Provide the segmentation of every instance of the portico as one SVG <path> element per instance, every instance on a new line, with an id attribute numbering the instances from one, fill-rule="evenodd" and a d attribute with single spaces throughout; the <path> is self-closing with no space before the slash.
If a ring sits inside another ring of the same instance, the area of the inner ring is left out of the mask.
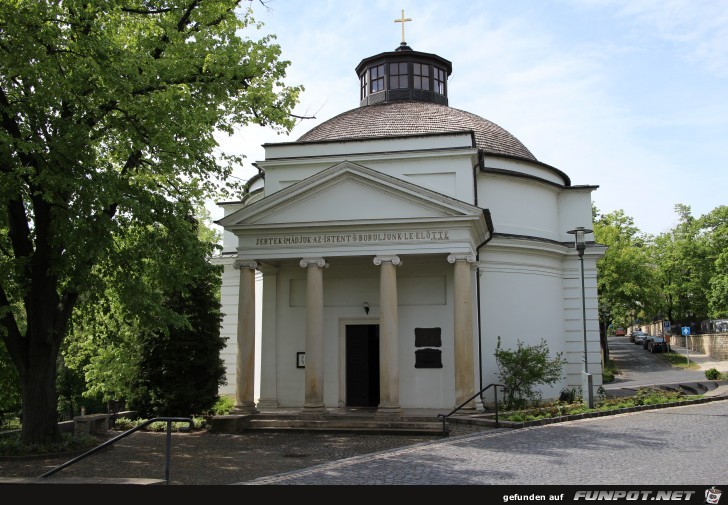
<path id="1" fill-rule="evenodd" d="M 489 212 L 424 189 L 399 181 L 357 164 L 345 162 L 273 195 L 269 201 L 255 203 L 225 218 L 223 224 L 237 233 L 241 252 L 256 256 L 235 261 L 240 273 L 237 352 L 239 367 L 236 384 L 238 413 L 254 411 L 252 392 L 256 374 L 264 374 L 271 382 L 261 388 L 261 404 L 268 406 L 300 406 L 302 413 L 316 415 L 331 407 L 346 406 L 346 353 L 326 351 L 347 342 L 340 332 L 346 331 L 347 321 L 377 326 L 379 391 L 378 415 L 396 415 L 402 411 L 400 378 L 415 373 L 437 372 L 440 389 L 449 383 L 456 391 L 445 404 L 449 407 L 470 396 L 478 372 L 474 366 L 473 289 L 475 249 L 490 236 Z M 387 200 L 380 199 L 390 217 L 376 222 L 365 222 L 356 206 L 338 210 L 335 228 L 329 220 L 316 222 L 307 195 L 325 185 L 328 198 L 356 201 L 367 197 L 360 194 L 376 188 L 379 194 L 386 188 Z M 415 327 L 437 328 L 442 338 L 423 347 L 441 354 L 437 365 L 425 364 L 416 369 Z M 282 356 L 278 347 L 284 339 L 294 341 L 306 353 L 302 381 L 286 379 L 285 362 L 292 352 Z M 255 291 L 251 278 L 255 268 L 262 274 L 262 322 L 255 321 Z M 305 225 L 280 227 L 276 212 L 297 213 Z M 252 371 L 256 327 L 261 323 L 261 370 Z M 449 312 L 446 325 L 427 316 L 432 304 Z M 364 301 L 371 307 L 371 314 L 363 314 Z M 294 334 L 281 335 L 282 328 L 291 328 Z M 400 320 L 400 308 L 406 310 L 405 320 Z M 399 271 L 405 271 L 403 291 Z"/>

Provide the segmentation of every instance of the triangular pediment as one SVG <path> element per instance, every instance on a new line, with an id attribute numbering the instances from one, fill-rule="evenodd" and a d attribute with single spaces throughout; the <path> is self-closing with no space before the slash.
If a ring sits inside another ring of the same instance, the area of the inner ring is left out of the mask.
<path id="1" fill-rule="evenodd" d="M 233 231 L 240 227 L 260 227 L 304 223 L 308 226 L 326 225 L 338 225 L 357 222 L 399 222 L 403 220 L 426 221 L 451 218 L 480 217 L 483 211 L 477 207 L 411 183 L 351 162 L 342 162 L 247 206 L 218 221 L 221 226 Z"/>

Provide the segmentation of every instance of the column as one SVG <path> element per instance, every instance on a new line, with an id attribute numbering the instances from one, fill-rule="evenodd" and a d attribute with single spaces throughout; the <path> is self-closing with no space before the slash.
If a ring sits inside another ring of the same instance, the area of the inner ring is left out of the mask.
<path id="1" fill-rule="evenodd" d="M 398 304 L 396 266 L 401 264 L 400 257 L 396 256 L 378 256 L 374 258 L 374 264 L 380 267 L 380 323 L 379 334 L 380 340 L 379 344 L 380 368 L 380 401 L 377 412 L 379 414 L 400 414 L 399 393 L 398 321 Z"/>
<path id="2" fill-rule="evenodd" d="M 325 412 L 323 391 L 324 383 L 324 343 L 323 320 L 323 269 L 328 266 L 324 258 L 303 258 L 300 262 L 300 266 L 307 269 L 307 305 L 306 309 L 305 342 L 306 361 L 305 372 L 305 397 L 303 413 L 310 413 L 317 414 Z"/>
<path id="3" fill-rule="evenodd" d="M 234 409 L 236 413 L 256 413 L 254 397 L 255 365 L 255 270 L 258 266 L 255 261 L 246 261 L 236 260 L 232 266 L 240 271 L 240 279 L 238 301 L 237 334 L 236 383 L 236 401 Z"/>
<path id="4" fill-rule="evenodd" d="M 452 254 L 447 257 L 449 263 L 454 264 L 454 345 L 456 406 L 460 405 L 476 393 L 474 383 L 473 319 L 473 303 L 471 265 L 476 260 L 473 254 Z M 474 401 L 470 401 L 464 408 L 469 409 L 475 409 Z"/>
<path id="5" fill-rule="evenodd" d="M 271 265 L 262 264 L 260 270 L 263 275 L 263 288 L 261 336 L 260 395 L 258 402 L 258 408 L 278 408 L 277 395 L 277 304 L 278 268 Z"/>

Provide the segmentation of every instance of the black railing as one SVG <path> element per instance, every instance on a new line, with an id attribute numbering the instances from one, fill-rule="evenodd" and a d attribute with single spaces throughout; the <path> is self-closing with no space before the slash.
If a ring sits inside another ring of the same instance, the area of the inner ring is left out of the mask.
<path id="1" fill-rule="evenodd" d="M 501 387 L 505 389 L 505 385 L 494 383 L 485 387 L 458 406 L 447 414 L 438 414 L 438 419 L 442 421 L 443 427 L 443 434 L 447 434 L 446 422 L 449 417 L 480 395 L 482 401 L 482 394 L 492 386 L 494 390 L 494 415 L 496 428 L 499 428 L 498 411 L 498 402 L 497 387 Z"/>
<path id="2" fill-rule="evenodd" d="M 169 485 L 170 481 L 170 474 L 169 470 L 170 466 L 172 423 L 188 423 L 190 430 L 193 426 L 193 420 L 189 418 L 161 417 L 147 420 L 143 423 L 127 431 L 72 459 L 39 476 L 39 479 L 48 477 L 69 466 L 111 445 L 117 441 L 130 435 L 135 432 L 140 430 L 155 422 L 166 422 L 166 444 L 165 467 L 165 476 L 166 484 Z"/>

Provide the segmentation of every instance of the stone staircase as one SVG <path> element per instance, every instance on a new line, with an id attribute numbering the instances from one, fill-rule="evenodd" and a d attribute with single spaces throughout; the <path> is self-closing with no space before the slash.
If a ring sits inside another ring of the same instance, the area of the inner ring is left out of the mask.
<path id="1" fill-rule="evenodd" d="M 213 417 L 210 422 L 210 431 L 214 433 L 226 433 L 237 434 L 252 431 L 289 431 L 293 430 L 317 432 L 333 432 L 394 434 L 443 435 L 443 424 L 435 415 L 429 416 L 404 415 L 400 416 L 348 413 L 343 414 L 327 413 L 320 415 L 316 415 L 297 413 L 258 413 L 256 414 L 236 414 L 217 416 Z"/>

